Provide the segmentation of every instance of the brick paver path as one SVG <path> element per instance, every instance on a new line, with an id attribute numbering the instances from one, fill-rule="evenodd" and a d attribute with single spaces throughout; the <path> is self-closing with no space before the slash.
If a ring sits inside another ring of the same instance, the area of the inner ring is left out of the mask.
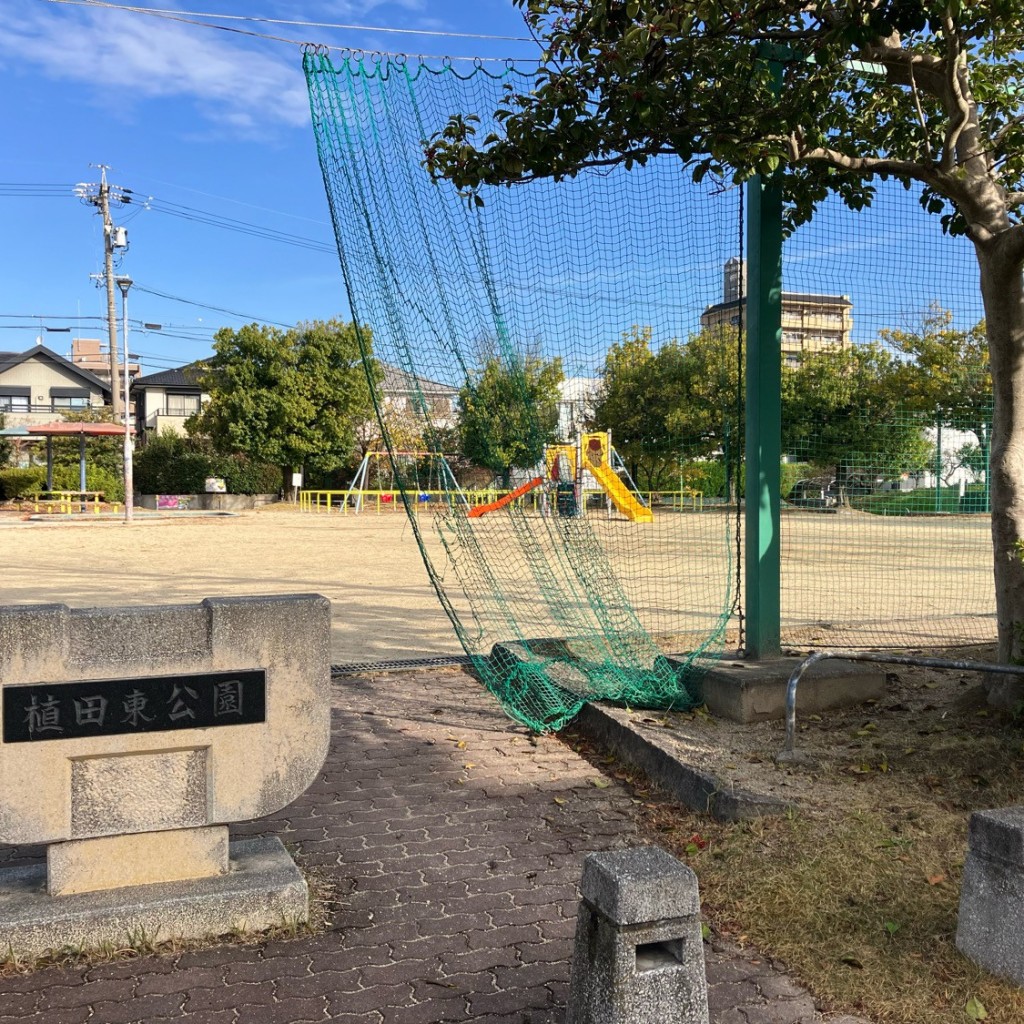
<path id="1" fill-rule="evenodd" d="M 165 1024 L 294 1024 L 326 1020 L 356 1024 L 431 1024 L 472 1021 L 478 1024 L 552 1024 L 563 1021 L 582 859 L 587 852 L 637 843 L 631 796 L 551 737 L 535 741 L 502 714 L 477 682 L 452 670 L 346 679 L 337 684 L 333 747 L 320 780 L 300 800 L 273 817 L 236 830 L 239 834 L 274 832 L 338 888 L 330 931 L 316 936 L 254 945 L 236 945 L 102 964 L 86 970 L 55 968 L 0 978 L 0 1024 Z M 765 962 L 722 949 L 707 951 L 713 1022 L 717 1024 L 798 1024 L 818 1020 L 809 997 Z M 0 863 L 31 859 L 39 851 L 6 849 Z"/>

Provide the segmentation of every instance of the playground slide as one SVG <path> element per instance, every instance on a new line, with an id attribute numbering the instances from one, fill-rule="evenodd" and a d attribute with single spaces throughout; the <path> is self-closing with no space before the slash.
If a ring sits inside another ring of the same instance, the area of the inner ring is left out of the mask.
<path id="1" fill-rule="evenodd" d="M 619 511 L 629 519 L 636 522 L 653 522 L 653 512 L 641 503 L 637 498 L 626 486 L 611 467 L 605 463 L 597 466 L 591 464 L 587 466 L 588 470 L 592 474 L 609 496 Z"/>
<path id="2" fill-rule="evenodd" d="M 544 481 L 542 477 L 536 477 L 493 502 L 475 507 L 468 511 L 468 518 L 478 518 L 490 512 L 504 507 L 535 488 L 542 485 Z"/>

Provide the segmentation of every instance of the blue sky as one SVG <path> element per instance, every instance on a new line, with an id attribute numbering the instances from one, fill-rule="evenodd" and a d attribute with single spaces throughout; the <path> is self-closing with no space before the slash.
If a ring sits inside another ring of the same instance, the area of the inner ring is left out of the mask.
<path id="1" fill-rule="evenodd" d="M 67 186 L 48 195 L 0 194 L 6 242 L 1 251 L 0 350 L 20 350 L 34 343 L 42 327 L 71 326 L 83 336 L 105 337 L 103 317 L 106 301 L 89 276 L 102 270 L 101 218 L 70 193 L 74 183 L 99 181 L 98 163 L 109 164 L 109 181 L 158 200 L 151 211 L 137 205 L 115 210 L 115 222 L 128 226 L 130 247 L 117 270 L 152 291 L 245 313 L 245 319 L 133 290 L 128 301 L 130 318 L 166 325 L 163 332 L 132 333 L 131 351 L 142 353 L 145 373 L 206 355 L 212 330 L 256 318 L 287 323 L 348 313 L 312 133 L 299 47 L 132 13 L 36 0 L 4 0 L 0 32 L 0 73 L 3 91 L 1 183 Z M 521 16 L 510 0 L 212 0 L 180 3 L 142 0 L 144 6 L 270 18 L 523 37 Z M 219 24 L 293 39 L 411 53 L 495 56 L 536 54 L 532 43 L 305 27 L 216 19 Z M 325 248 L 314 250 L 262 239 L 156 211 L 157 205 L 186 207 L 186 217 L 214 214 L 314 240 Z M 60 353 L 68 350 L 70 335 L 43 331 L 44 342 Z"/>
<path id="2" fill-rule="evenodd" d="M 0 34 L 0 68 L 5 96 L 0 174 L 0 192 L 7 244 L 1 250 L 0 350 L 23 350 L 39 336 L 58 353 L 68 351 L 70 335 L 45 330 L 69 325 L 81 336 L 105 337 L 103 296 L 89 276 L 103 270 L 100 217 L 71 194 L 74 183 L 99 181 L 98 162 L 110 165 L 109 180 L 144 200 L 114 211 L 116 222 L 127 226 L 131 245 L 117 269 L 136 281 L 129 305 L 132 319 L 165 325 L 162 331 L 132 331 L 131 350 L 141 354 L 145 373 L 207 355 L 213 330 L 258 319 L 289 325 L 301 320 L 348 314 L 312 133 L 298 46 L 125 11 L 53 0 L 4 0 Z M 980 314 L 969 246 L 941 239 L 935 219 L 919 213 L 913 200 L 895 187 L 872 212 L 850 221 L 825 211 L 812 233 L 802 232 L 787 249 L 786 289 L 851 294 L 857 340 L 870 340 L 882 326 L 905 326 L 933 300 L 955 309 L 966 326 Z M 245 31 L 356 48 L 436 55 L 531 58 L 538 50 L 532 42 L 466 36 L 525 36 L 519 10 L 508 0 L 191 0 L 187 10 L 222 16 L 199 20 Z M 201 223 L 210 217 L 227 218 L 311 241 L 309 248 Z M 424 35 L 232 20 L 238 16 L 426 30 Z M 610 317 L 607 340 L 594 338 L 588 366 L 630 322 L 656 322 L 626 307 Z M 708 264 L 692 299 L 695 308 L 719 300 L 719 272 Z M 665 323 L 665 336 L 685 336 L 695 313 Z M 536 287 L 546 268 L 517 267 Z M 170 1 L 144 0 L 148 7 L 187 9 Z"/>

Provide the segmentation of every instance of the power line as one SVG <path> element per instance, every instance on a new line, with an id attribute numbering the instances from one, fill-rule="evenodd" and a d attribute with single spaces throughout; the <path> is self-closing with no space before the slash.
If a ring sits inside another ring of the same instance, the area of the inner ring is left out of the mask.
<path id="1" fill-rule="evenodd" d="M 267 34 L 251 30 L 199 20 L 203 17 L 222 17 L 218 15 L 196 15 L 192 17 L 182 17 L 181 13 L 142 7 L 133 7 L 96 0 L 44 0 L 49 3 L 100 9 L 108 9 L 151 16 L 185 24 L 301 47 L 308 46 L 310 41 Z M 413 54 L 402 52 L 374 51 L 383 56 L 393 56 L 412 57 L 423 60 L 470 61 L 496 61 L 507 62 L 508 58 L 474 57 L 456 57 L 449 54 Z M 352 48 L 324 44 L 327 49 L 344 52 L 352 52 Z M 452 38 L 458 38 L 458 33 L 452 33 Z M 536 42 L 525 37 L 525 41 Z M 478 38 L 499 38 L 483 36 Z"/>
<path id="2" fill-rule="evenodd" d="M 156 179 L 151 179 L 154 183 L 183 191 L 190 192 L 208 198 L 241 206 L 276 215 L 309 222 L 328 228 L 330 224 L 326 221 L 256 204 L 217 194 L 207 192 L 194 188 Z"/>
<path id="3" fill-rule="evenodd" d="M 449 31 L 362 25 L 273 18 L 261 16 L 198 12 L 180 9 L 162 9 L 112 3 L 107 0 L 54 0 L 60 2 L 78 6 L 95 6 L 157 16 L 169 15 L 243 22 L 353 31 L 361 31 L 449 38 L 461 38 L 494 41 L 535 42 L 534 38 Z"/>
<path id="4" fill-rule="evenodd" d="M 242 220 L 148 196 L 142 196 L 131 189 L 110 185 L 110 199 L 123 205 L 134 205 L 137 209 L 121 220 L 123 224 L 143 210 L 147 210 L 243 234 L 335 256 L 337 252 L 335 246 L 324 241 L 268 227 L 252 222 Z M 72 196 L 91 186 L 51 185 L 36 186 L 4 183 L 0 183 L 0 197 Z"/>
<path id="5" fill-rule="evenodd" d="M 150 197 L 144 202 L 148 209 L 194 222 L 222 228 L 251 236 L 279 242 L 336 256 L 337 251 L 335 246 L 319 240 L 267 227 L 257 224 Z"/>
<path id="6" fill-rule="evenodd" d="M 283 323 L 221 307 L 203 303 L 153 289 L 147 288 L 135 283 L 134 287 L 137 291 L 196 307 L 218 312 L 245 320 L 290 329 L 293 325 Z"/>

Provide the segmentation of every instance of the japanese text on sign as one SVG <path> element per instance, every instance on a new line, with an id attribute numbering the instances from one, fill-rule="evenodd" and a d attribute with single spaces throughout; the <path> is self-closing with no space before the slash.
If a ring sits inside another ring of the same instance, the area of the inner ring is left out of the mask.
<path id="1" fill-rule="evenodd" d="M 0 687 L 2 699 L 3 743 L 14 743 L 212 727 L 263 722 L 266 717 L 266 674 L 264 670 L 241 671 L 63 683 L 46 683 Z"/>

